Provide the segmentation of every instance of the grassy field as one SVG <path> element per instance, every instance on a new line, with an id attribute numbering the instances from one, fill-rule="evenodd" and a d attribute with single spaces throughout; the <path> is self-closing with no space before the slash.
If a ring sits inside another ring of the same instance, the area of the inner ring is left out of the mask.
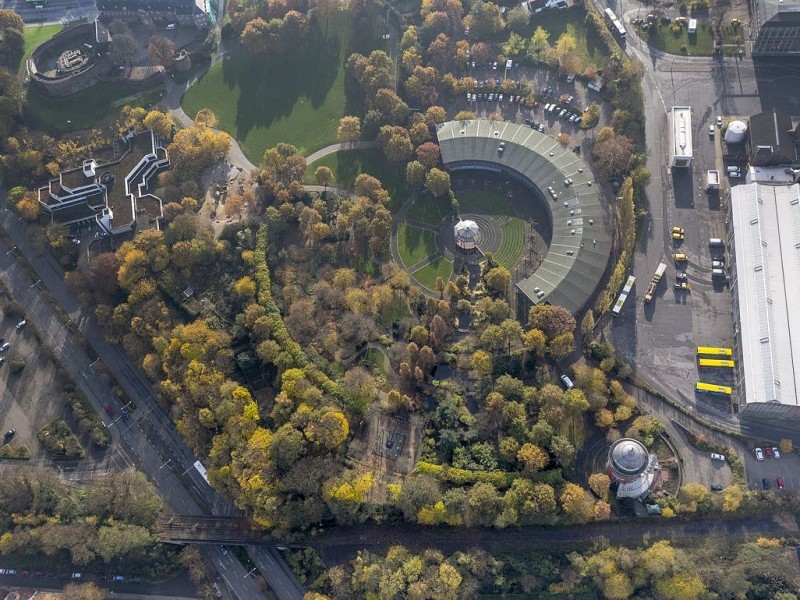
<path id="1" fill-rule="evenodd" d="M 446 282 L 449 278 L 452 272 L 452 263 L 443 257 L 440 257 L 413 273 L 413 275 L 419 283 L 432 290 L 435 289 L 436 281 L 437 277 L 441 277 Z"/>
<path id="2" fill-rule="evenodd" d="M 412 193 L 406 179 L 404 167 L 397 167 L 386 161 L 380 150 L 350 150 L 333 153 L 309 165 L 305 179 L 306 183 L 315 183 L 314 172 L 319 166 L 327 166 L 332 170 L 335 180 L 334 186 L 352 190 L 356 177 L 362 173 L 366 173 L 379 179 L 392 198 L 391 210 L 396 211 Z"/>
<path id="3" fill-rule="evenodd" d="M 530 23 L 525 32 L 521 34 L 523 38 L 530 39 L 535 29 L 539 26 L 543 27 L 550 35 L 549 42 L 552 47 L 562 33 L 568 32 L 573 36 L 576 42 L 575 54 L 580 58 L 584 68 L 591 63 L 601 68 L 605 58 L 602 41 L 596 33 L 585 24 L 586 12 L 582 6 L 575 5 L 563 10 L 550 10 L 532 16 Z"/>
<path id="4" fill-rule="evenodd" d="M 459 204 L 459 209 L 461 213 L 481 213 L 489 215 L 495 215 L 516 216 L 516 212 L 513 207 L 511 199 L 504 195 L 491 191 L 465 190 L 460 190 L 456 194 Z"/>
<path id="5" fill-rule="evenodd" d="M 503 266 L 510 269 L 516 264 L 523 249 L 525 241 L 525 224 L 520 218 L 512 218 L 502 222 L 502 238 L 500 246 L 494 258 Z"/>
<path id="6" fill-rule="evenodd" d="M 280 142 L 292 143 L 307 154 L 336 141 L 335 133 L 339 118 L 347 114 L 361 114 L 363 110 L 362 94 L 345 78 L 345 61 L 354 51 L 366 54 L 377 46 L 378 32 L 370 29 L 357 29 L 353 20 L 341 13 L 331 18 L 327 26 L 312 21 L 307 43 L 293 48 L 281 59 L 266 59 L 242 54 L 213 66 L 204 77 L 188 90 L 182 101 L 183 107 L 190 116 L 203 108 L 212 108 L 219 120 L 219 126 L 237 139 L 248 158 L 256 164 L 260 164 L 264 151 Z M 382 19 L 373 19 L 376 28 L 382 27 Z"/>
<path id="7" fill-rule="evenodd" d="M 104 82 L 71 96 L 63 98 L 52 98 L 32 89 L 28 90 L 27 123 L 34 128 L 53 133 L 60 133 L 90 128 L 97 125 L 102 120 L 118 112 L 120 108 L 126 104 L 145 107 L 158 102 L 163 94 L 163 85 L 142 92 L 126 84 Z"/>
<path id="8" fill-rule="evenodd" d="M 384 357 L 382 352 L 377 348 L 368 348 L 362 358 L 362 362 L 376 369 L 381 373 L 385 373 L 384 368 Z"/>
<path id="9" fill-rule="evenodd" d="M 438 225 L 443 218 L 451 212 L 451 206 L 449 198 L 445 197 L 436 198 L 426 194 L 421 194 L 410 207 L 406 213 L 408 219 L 434 225 Z"/>
<path id="10" fill-rule="evenodd" d="M 686 25 L 677 29 L 675 25 L 657 23 L 647 31 L 643 31 L 640 27 L 636 27 L 637 34 L 651 46 L 665 52 L 678 55 L 703 56 L 710 56 L 714 54 L 715 33 L 711 25 L 704 23 L 698 23 L 696 34 L 689 35 Z M 741 40 L 743 34 L 741 28 L 735 29 L 729 26 L 722 26 L 723 44 L 732 45 Z"/>
<path id="11" fill-rule="evenodd" d="M 51 24 L 47 25 L 37 25 L 24 28 L 24 53 L 19 66 L 21 69 L 24 65 L 28 58 L 35 49 L 37 47 L 54 36 L 64 28 L 61 24 Z"/>
<path id="12" fill-rule="evenodd" d="M 425 230 L 402 223 L 401 223 L 398 230 L 397 242 L 400 255 L 403 262 L 406 267 L 410 267 L 436 252 L 435 235 L 432 231 Z"/>

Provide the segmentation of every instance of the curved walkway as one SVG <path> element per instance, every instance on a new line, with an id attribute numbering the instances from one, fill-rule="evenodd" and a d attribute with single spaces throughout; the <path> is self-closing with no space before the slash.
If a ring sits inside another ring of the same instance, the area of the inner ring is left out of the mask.
<path id="1" fill-rule="evenodd" d="M 377 142 L 373 141 L 357 141 L 359 142 L 345 143 L 338 143 L 327 146 L 314 152 L 306 157 L 307 164 L 311 164 L 326 156 L 342 150 L 348 151 L 348 150 L 371 149 L 377 147 Z"/>

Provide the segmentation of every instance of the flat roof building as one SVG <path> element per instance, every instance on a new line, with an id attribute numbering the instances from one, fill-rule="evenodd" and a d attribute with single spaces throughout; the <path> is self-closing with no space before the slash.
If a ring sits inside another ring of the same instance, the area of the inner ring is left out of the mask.
<path id="1" fill-rule="evenodd" d="M 451 171 L 475 169 L 498 173 L 524 184 L 532 193 L 532 201 L 543 203 L 552 221 L 552 238 L 547 252 L 538 268 L 529 276 L 516 282 L 516 306 L 518 318 L 526 321 L 529 307 L 542 303 L 564 306 L 574 313 L 579 312 L 593 295 L 608 265 L 611 247 L 611 231 L 606 209 L 601 202 L 601 192 L 588 167 L 575 153 L 563 147 L 554 138 L 522 125 L 507 122 L 479 119 L 467 121 L 450 121 L 439 126 L 437 132 L 443 163 Z"/>
<path id="2" fill-rule="evenodd" d="M 682 168 L 691 166 L 693 155 L 691 117 L 691 108 L 687 106 L 674 106 L 671 111 L 671 167 L 677 167 Z"/>
<path id="3" fill-rule="evenodd" d="M 732 187 L 730 203 L 733 229 L 730 237 L 732 306 L 735 325 L 734 357 L 735 361 L 735 390 L 742 414 L 771 418 L 800 420 L 800 314 L 795 303 L 800 296 L 800 184 L 778 185 L 752 182 Z"/>
<path id="4" fill-rule="evenodd" d="M 750 0 L 752 17 L 751 21 L 752 33 L 752 39 L 756 39 L 751 51 L 753 57 L 788 56 L 795 56 L 800 55 L 800 6 L 793 3 L 787 3 L 782 0 Z"/>

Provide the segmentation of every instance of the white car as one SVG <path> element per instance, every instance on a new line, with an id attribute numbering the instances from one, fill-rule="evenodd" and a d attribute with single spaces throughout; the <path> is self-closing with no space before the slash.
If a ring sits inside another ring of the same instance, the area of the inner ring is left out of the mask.
<path id="1" fill-rule="evenodd" d="M 773 447 L 772 450 L 773 454 L 773 458 L 777 460 L 778 459 L 781 457 L 779 449 L 777 447 Z"/>
<path id="2" fill-rule="evenodd" d="M 763 461 L 764 457 L 762 449 L 758 447 L 754 449 L 755 456 L 758 461 Z"/>
<path id="3" fill-rule="evenodd" d="M 721 127 L 723 122 L 722 117 L 718 115 L 716 118 L 716 123 L 717 127 Z"/>
<path id="4" fill-rule="evenodd" d="M 10 343 L 8 342 L 4 342 L 0 348 L 0 352 L 5 352 L 10 347 Z"/>
<path id="5" fill-rule="evenodd" d="M 719 454 L 715 453 L 711 453 L 710 457 L 711 457 L 712 460 L 716 460 L 724 462 L 726 460 L 724 455 Z"/>
<path id="6" fill-rule="evenodd" d="M 564 375 L 561 376 L 561 380 L 564 385 L 567 389 L 571 389 L 575 386 L 571 380 L 568 376 L 564 374 Z"/>

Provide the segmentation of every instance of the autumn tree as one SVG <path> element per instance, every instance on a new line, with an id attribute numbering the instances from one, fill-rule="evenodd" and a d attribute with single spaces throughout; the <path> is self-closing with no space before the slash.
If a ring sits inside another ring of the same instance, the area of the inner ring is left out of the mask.
<path id="1" fill-rule="evenodd" d="M 507 296 L 511 282 L 511 275 L 507 268 L 500 266 L 496 266 L 488 271 L 484 277 L 487 287 L 503 297 Z"/>
<path id="2" fill-rule="evenodd" d="M 471 12 L 469 16 L 469 22 L 474 33 L 479 38 L 485 38 L 490 37 L 503 29 L 505 25 L 499 6 L 492 2 L 488 2 L 478 1 L 473 4 Z"/>
<path id="3" fill-rule="evenodd" d="M 137 49 L 137 45 L 134 37 L 128 28 L 128 31 L 112 35 L 109 54 L 116 63 L 127 63 L 136 55 Z"/>
<path id="4" fill-rule="evenodd" d="M 594 502 L 585 490 L 577 484 L 571 483 L 566 483 L 563 488 L 559 499 L 563 511 L 567 514 L 580 520 L 587 520 L 593 516 L 593 512 Z"/>
<path id="5" fill-rule="evenodd" d="M 450 188 L 450 177 L 447 172 L 436 168 L 431 168 L 425 178 L 425 184 L 426 188 L 433 196 L 438 197 L 446 195 Z"/>
<path id="6" fill-rule="evenodd" d="M 61 600 L 105 600 L 107 591 L 99 587 L 95 584 L 90 582 L 81 584 L 69 583 L 63 588 L 61 595 Z"/>
<path id="7" fill-rule="evenodd" d="M 175 43 L 170 39 L 161 35 L 157 35 L 150 38 L 148 46 L 148 53 L 151 60 L 154 64 L 168 68 L 172 66 L 175 54 Z"/>
<path id="8" fill-rule="evenodd" d="M 604 473 L 594 473 L 588 477 L 588 483 L 591 490 L 600 498 L 604 500 L 607 499 L 611 481 L 608 475 Z"/>
<path id="9" fill-rule="evenodd" d="M 557 336 L 573 331 L 576 326 L 576 321 L 568 309 L 560 306 L 540 304 L 529 308 L 528 324 L 530 328 L 541 330 L 545 335 L 547 339 L 551 340 Z"/>
<path id="10" fill-rule="evenodd" d="M 549 457 L 547 453 L 536 445 L 529 443 L 525 443 L 520 449 L 517 455 L 517 459 L 520 463 L 525 471 L 530 473 L 542 470 L 546 467 L 549 461 Z"/>
<path id="11" fill-rule="evenodd" d="M 171 116 L 167 113 L 157 110 L 151 110 L 144 118 L 143 123 L 146 128 L 151 130 L 163 140 L 167 140 L 171 136 L 174 124 Z"/>
<path id="12" fill-rule="evenodd" d="M 333 171 L 328 167 L 323 165 L 318 167 L 317 167 L 314 173 L 315 180 L 318 185 L 321 185 L 326 188 L 331 184 L 334 179 Z"/>
<path id="13" fill-rule="evenodd" d="M 404 128 L 397 126 L 387 126 L 380 127 L 377 141 L 383 150 L 386 157 L 390 162 L 401 163 L 407 161 L 413 153 L 413 148 L 408 131 Z"/>
<path id="14" fill-rule="evenodd" d="M 519 5 L 508 11 L 506 19 L 508 28 L 516 34 L 523 33 L 527 27 L 530 21 L 530 12 L 524 5 Z"/>
<path id="15" fill-rule="evenodd" d="M 633 141 L 626 136 L 616 134 L 612 128 L 604 127 L 599 131 L 592 147 L 592 155 L 601 174 L 606 177 L 623 173 L 627 168 L 634 149 Z"/>
<path id="16" fill-rule="evenodd" d="M 358 82 L 367 98 L 374 98 L 377 91 L 382 88 L 392 89 L 393 85 L 393 63 L 390 57 L 383 50 L 373 50 L 368 57 L 355 53 L 348 58 L 346 66 L 348 71 Z"/>
<path id="17" fill-rule="evenodd" d="M 432 168 L 437 166 L 439 162 L 441 153 L 439 145 L 433 142 L 425 142 L 416 149 L 416 154 L 418 159 L 425 167 Z"/>
<path id="18" fill-rule="evenodd" d="M 359 117 L 350 115 L 340 118 L 337 130 L 337 138 L 340 143 L 351 144 L 359 140 L 361 136 L 361 121 Z"/>
<path id="19" fill-rule="evenodd" d="M 538 25 L 532 36 L 530 43 L 531 50 L 536 53 L 537 60 L 540 60 L 541 52 L 548 48 L 550 34 L 545 29 Z"/>

